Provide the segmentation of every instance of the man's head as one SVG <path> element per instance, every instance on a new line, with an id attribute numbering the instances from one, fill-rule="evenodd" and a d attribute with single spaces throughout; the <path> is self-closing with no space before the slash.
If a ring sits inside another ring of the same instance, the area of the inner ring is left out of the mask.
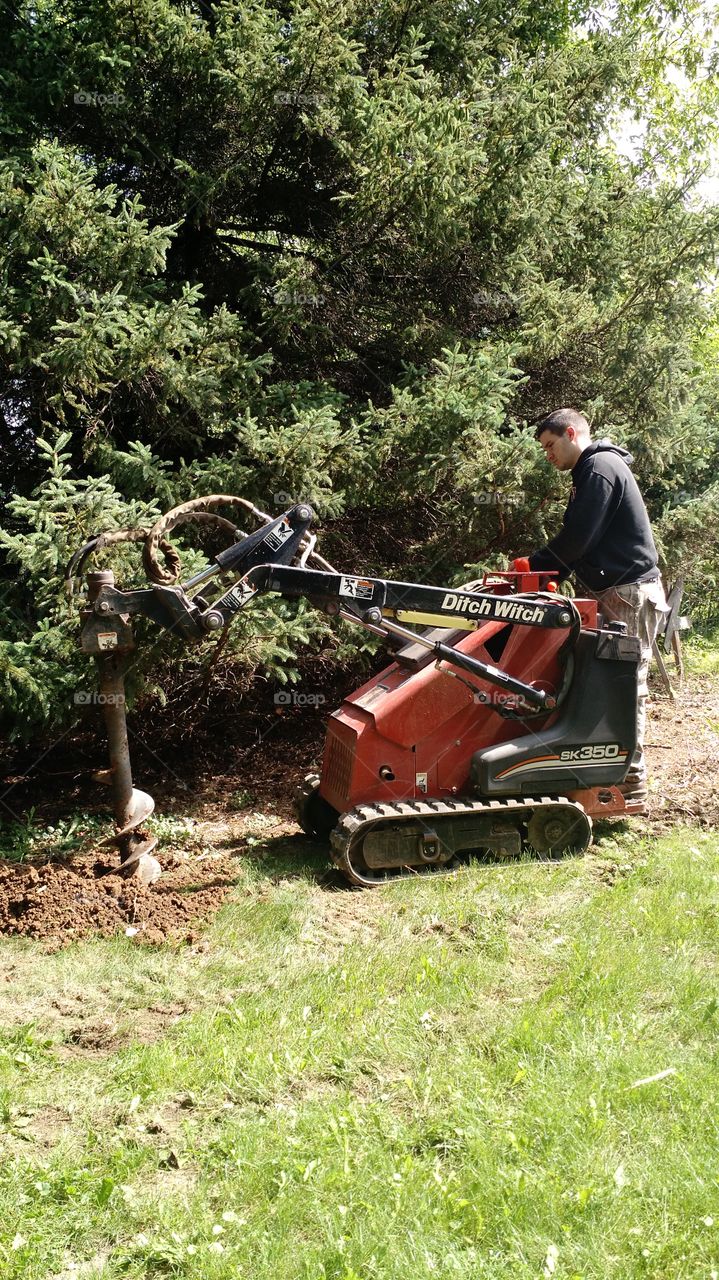
<path id="1" fill-rule="evenodd" d="M 535 436 L 544 450 L 547 460 L 559 470 L 565 471 L 573 468 L 584 450 L 590 443 L 591 433 L 588 421 L 582 414 L 571 408 L 562 408 L 554 411 L 540 421 L 535 430 Z"/>

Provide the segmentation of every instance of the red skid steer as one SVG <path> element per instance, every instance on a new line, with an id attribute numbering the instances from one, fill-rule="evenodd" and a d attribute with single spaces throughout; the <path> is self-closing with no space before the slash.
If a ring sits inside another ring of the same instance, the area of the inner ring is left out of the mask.
<path id="1" fill-rule="evenodd" d="M 150 530 L 94 537 L 73 557 L 67 573 L 74 580 L 91 554 L 120 539 L 142 540 L 150 587 L 123 592 L 109 570 L 90 573 L 81 644 L 96 659 L 110 748 L 110 769 L 102 776 L 113 788 L 121 871 L 152 883 L 161 870 L 151 853 L 156 842 L 142 828 L 153 807 L 150 797 L 133 788 L 125 722 L 124 675 L 134 644 L 130 619 L 137 614 L 193 643 L 222 630 L 262 592 L 306 600 L 325 613 L 359 625 L 383 640 L 393 652 L 388 666 L 346 699 L 329 719 L 321 772 L 308 777 L 297 798 L 299 823 L 308 834 L 327 841 L 333 860 L 351 884 L 368 888 L 402 876 L 452 871 L 472 854 L 518 856 L 525 846 L 545 855 L 588 847 L 594 818 L 643 811 L 625 800 L 620 789 L 636 746 L 638 639 L 597 614 L 597 602 L 560 596 L 550 573 L 498 572 L 459 588 L 400 582 L 337 572 L 315 551 L 311 508 L 299 502 L 274 520 L 241 499 L 220 495 L 177 507 Z M 238 538 L 200 573 L 178 586 L 179 559 L 164 535 L 185 519 L 217 521 Z M 212 510 L 231 502 L 250 509 L 263 525 L 247 535 Z M 163 550 L 169 569 L 158 565 L 157 549 Z"/>

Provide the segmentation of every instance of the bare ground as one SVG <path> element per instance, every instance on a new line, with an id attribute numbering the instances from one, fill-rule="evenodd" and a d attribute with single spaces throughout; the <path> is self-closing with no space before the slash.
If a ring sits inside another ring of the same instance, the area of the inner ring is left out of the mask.
<path id="1" fill-rule="evenodd" d="M 648 828 L 659 833 L 678 823 L 710 827 L 719 826 L 719 684 L 715 676 L 694 676 L 687 681 L 674 702 L 654 689 L 649 714 L 647 755 L 651 780 L 651 801 Z"/>

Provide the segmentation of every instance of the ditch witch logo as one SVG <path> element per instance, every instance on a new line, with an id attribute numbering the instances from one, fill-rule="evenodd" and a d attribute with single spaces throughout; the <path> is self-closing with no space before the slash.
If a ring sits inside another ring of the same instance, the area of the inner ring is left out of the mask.
<path id="1" fill-rule="evenodd" d="M 498 598 L 478 600 L 472 597 L 450 592 L 445 594 L 440 609 L 456 614 L 464 614 L 495 619 L 505 619 L 512 622 L 537 623 L 543 621 L 546 615 L 546 607 L 538 604 L 530 605 L 524 602 Z"/>

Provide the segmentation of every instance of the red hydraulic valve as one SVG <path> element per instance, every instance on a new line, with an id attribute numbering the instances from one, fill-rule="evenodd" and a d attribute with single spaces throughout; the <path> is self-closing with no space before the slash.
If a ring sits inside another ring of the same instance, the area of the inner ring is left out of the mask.
<path id="1" fill-rule="evenodd" d="M 518 574 L 531 573 L 529 557 L 517 557 L 511 563 L 512 570 Z M 554 593 L 558 591 L 558 584 L 554 581 L 548 581 L 543 588 L 543 590 Z"/>

